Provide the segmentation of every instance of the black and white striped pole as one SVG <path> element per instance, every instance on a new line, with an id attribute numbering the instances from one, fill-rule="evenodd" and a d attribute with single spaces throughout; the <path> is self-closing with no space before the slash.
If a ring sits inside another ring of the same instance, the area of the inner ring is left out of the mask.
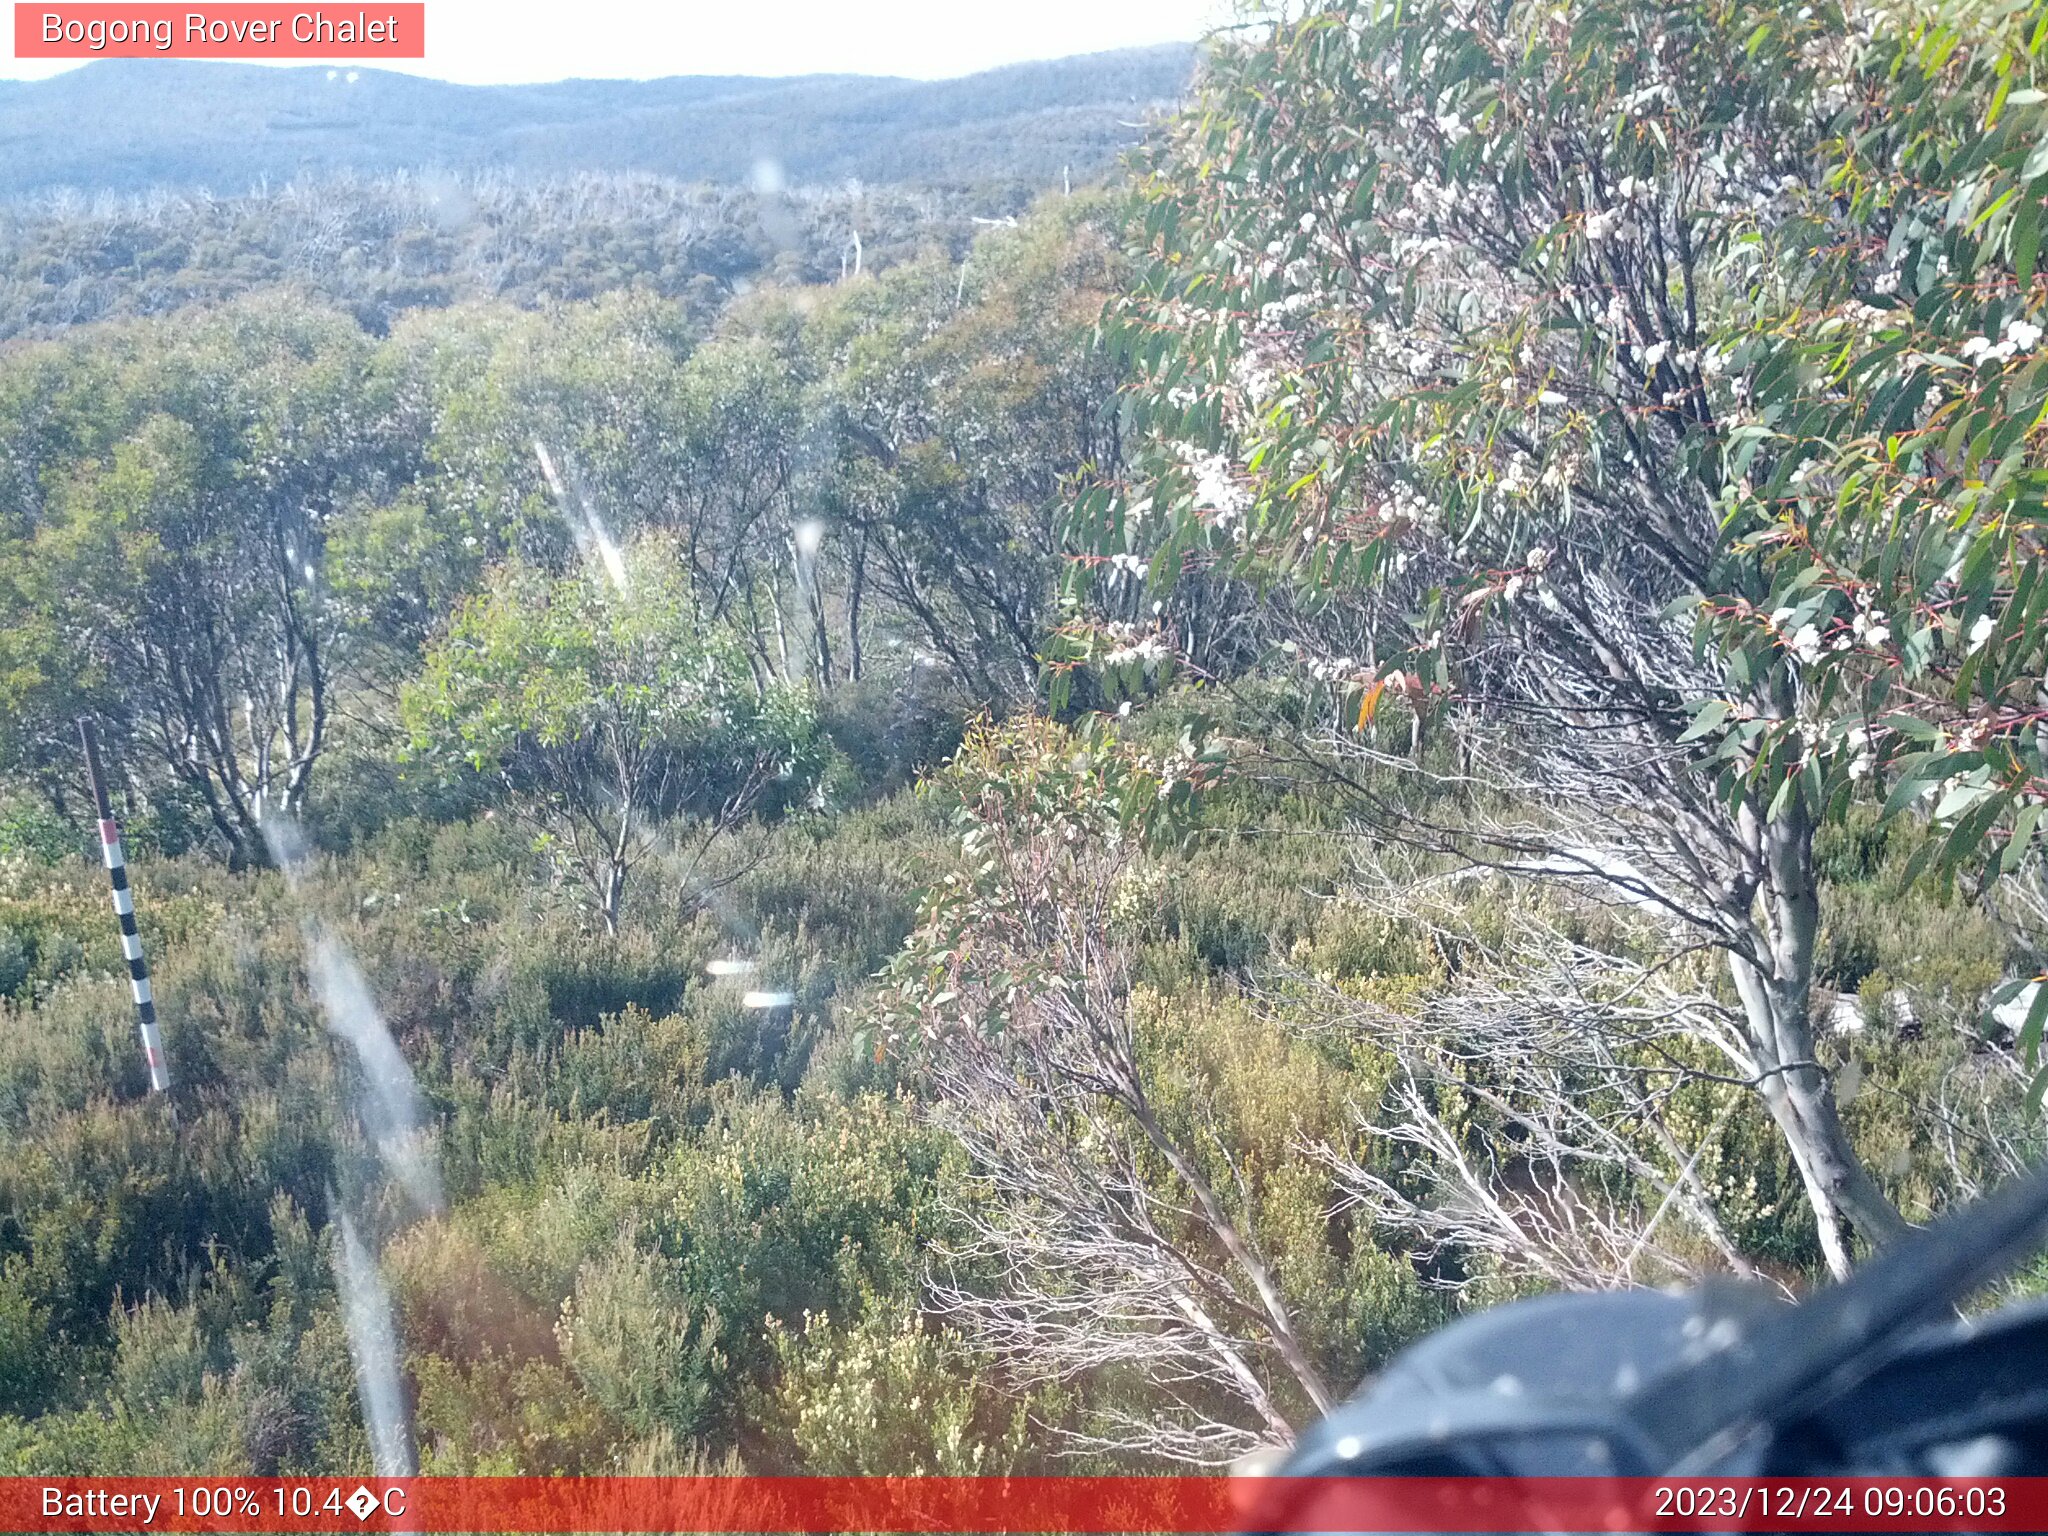
<path id="1" fill-rule="evenodd" d="M 140 1034 L 153 1092 L 164 1092 L 170 1088 L 170 1077 L 161 1042 L 146 961 L 142 951 L 117 823 L 114 819 L 100 756 L 96 732 L 91 719 L 80 719 L 79 726 L 97 815 L 104 860 L 111 880 L 113 907 L 117 917 L 137 1011 Z"/>

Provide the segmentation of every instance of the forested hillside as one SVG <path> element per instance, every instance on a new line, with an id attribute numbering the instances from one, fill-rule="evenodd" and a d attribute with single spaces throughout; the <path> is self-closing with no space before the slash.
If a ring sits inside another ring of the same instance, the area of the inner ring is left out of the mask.
<path id="1" fill-rule="evenodd" d="M 626 174 L 534 179 L 494 173 L 465 178 L 398 172 L 379 179 L 343 177 L 222 198 L 165 191 L 131 198 L 55 198 L 0 205 L 0 338 L 48 336 L 79 323 L 128 315 L 152 315 L 266 289 L 288 288 L 382 333 L 404 311 L 468 300 L 503 300 L 530 308 L 627 289 L 679 300 L 696 324 L 706 322 L 738 291 L 761 281 L 817 282 L 890 266 L 936 247 L 963 257 L 977 229 L 1012 221 L 1047 186 L 992 183 L 949 192 L 897 186 L 769 191 Z"/>
<path id="2" fill-rule="evenodd" d="M 687 76 L 647 81 L 567 81 L 541 85 L 472 87 L 371 69 L 279 68 L 177 60 L 106 60 L 38 82 L 0 82 L 0 197 L 67 189 L 88 193 L 204 188 L 229 197 L 258 184 L 423 169 L 452 173 L 509 171 L 532 175 L 638 172 L 688 181 L 744 183 L 765 160 L 793 184 L 824 185 L 848 180 L 956 185 L 1016 179 L 1043 187 L 1067 170 L 1085 180 L 1107 169 L 1153 112 L 1178 100 L 1191 72 L 1192 46 L 1174 45 L 1018 65 L 937 83 L 851 76 L 775 78 Z"/>
<path id="3" fill-rule="evenodd" d="M 1099 184 L 1189 83 L 1191 50 L 1169 47 L 1027 64 L 956 80 L 696 78 L 475 88 L 369 70 L 279 69 L 211 63 L 106 61 L 41 82 L 0 85 L 0 340 L 123 315 L 156 314 L 266 288 L 290 287 L 381 332 L 402 311 L 470 299 L 505 299 L 528 307 L 628 288 L 683 301 L 695 324 L 709 320 L 737 290 L 758 282 L 816 283 L 892 265 L 938 247 L 961 259 L 977 229 L 1012 220 L 1046 191 Z"/>
<path id="4" fill-rule="evenodd" d="M 1527 1293 L 1738 1280 L 1788 1297 L 1828 1281 L 2039 1158 L 2048 793 L 2048 502 L 2043 10 L 1505 4 L 1337 5 L 1213 41 L 1190 98 L 1102 189 L 1044 187 L 1012 224 L 970 197 L 700 193 L 650 178 L 366 178 L 224 202 L 175 197 L 21 219 L 61 281 L 16 260 L 0 357 L 0 1472 L 991 1473 L 1212 1467 L 1292 1440 L 1405 1344 L 1464 1312 Z M 173 1083 L 151 1093 L 78 744 L 82 716 L 101 738 Z"/>

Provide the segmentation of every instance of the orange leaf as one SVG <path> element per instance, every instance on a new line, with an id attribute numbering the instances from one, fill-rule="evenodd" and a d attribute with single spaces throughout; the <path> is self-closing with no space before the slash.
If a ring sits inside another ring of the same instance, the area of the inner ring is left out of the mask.
<path id="1" fill-rule="evenodd" d="M 1371 721 L 1387 685 L 1385 677 L 1383 677 L 1376 680 L 1365 693 L 1362 699 L 1357 725 L 1358 729 L 1363 730 Z"/>

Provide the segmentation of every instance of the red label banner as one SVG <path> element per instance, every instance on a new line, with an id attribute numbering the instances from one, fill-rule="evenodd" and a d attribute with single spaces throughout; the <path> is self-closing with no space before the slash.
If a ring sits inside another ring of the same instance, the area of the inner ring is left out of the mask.
<path id="1" fill-rule="evenodd" d="M 379 3 L 364 7 L 230 3 L 184 6 L 164 4 L 14 4 L 14 53 L 18 58 L 106 58 L 417 59 L 425 57 L 425 3 Z"/>
<path id="2" fill-rule="evenodd" d="M 466 1532 L 971 1533 L 1030 1532 L 1098 1536 L 1126 1531 L 1215 1536 L 1234 1531 L 1305 1532 L 2011 1532 L 2048 1530 L 2048 1478 L 1965 1479 L 1235 1478 L 1208 1477 L 918 1478 L 701 1477 L 697 1478 L 122 1479 L 0 1478 L 0 1530 L 15 1532 Z"/>

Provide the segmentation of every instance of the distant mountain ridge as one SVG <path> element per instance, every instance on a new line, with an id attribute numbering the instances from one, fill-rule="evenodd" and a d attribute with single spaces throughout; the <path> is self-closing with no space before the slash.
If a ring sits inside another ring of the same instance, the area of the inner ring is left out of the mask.
<path id="1" fill-rule="evenodd" d="M 950 183 L 1092 175 L 1139 135 L 1133 124 L 1180 97 L 1192 72 L 1195 46 L 1176 44 L 1022 64 L 942 82 L 832 75 L 789 77 L 682 76 L 648 81 L 575 80 L 528 86 L 465 86 L 372 69 L 278 68 L 179 60 L 108 60 L 37 82 L 0 82 L 0 197 L 50 191 L 131 192 L 154 186 L 195 187 L 233 195 L 256 183 L 349 171 L 370 174 L 417 167 L 521 170 L 553 175 L 584 170 L 647 171 L 686 180 L 738 182 L 769 160 L 794 184 L 844 181 Z"/>

